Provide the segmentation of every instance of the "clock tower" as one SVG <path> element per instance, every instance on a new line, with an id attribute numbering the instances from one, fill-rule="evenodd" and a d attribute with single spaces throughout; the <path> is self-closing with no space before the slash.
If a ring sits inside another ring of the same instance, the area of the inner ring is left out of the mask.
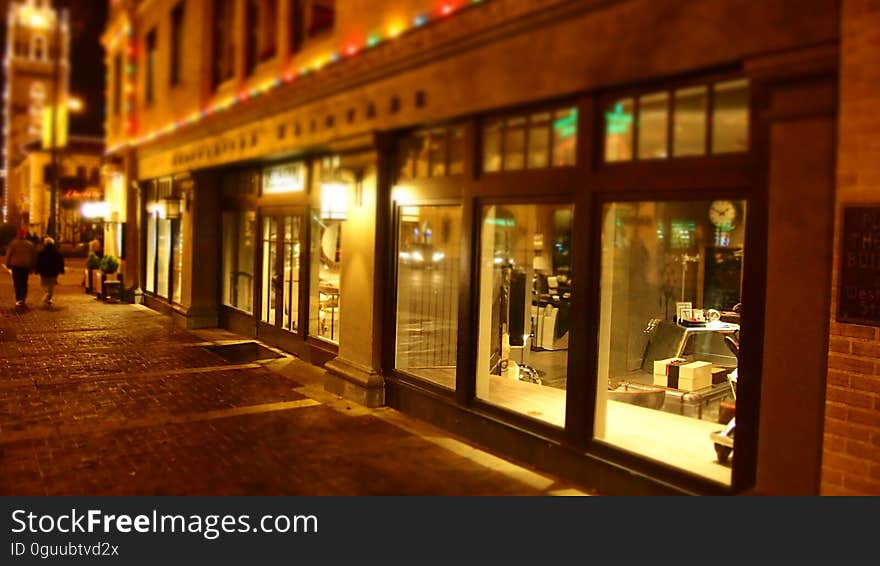
<path id="1" fill-rule="evenodd" d="M 2 219 L 17 225 L 22 222 L 21 214 L 27 207 L 28 191 L 22 191 L 22 181 L 16 178 L 15 168 L 25 157 L 23 146 L 29 142 L 41 139 L 44 108 L 51 106 L 54 100 L 67 101 L 69 78 L 69 30 L 66 11 L 59 15 L 48 0 L 20 0 L 10 2 L 7 15 L 7 33 L 4 59 L 3 172 Z"/>

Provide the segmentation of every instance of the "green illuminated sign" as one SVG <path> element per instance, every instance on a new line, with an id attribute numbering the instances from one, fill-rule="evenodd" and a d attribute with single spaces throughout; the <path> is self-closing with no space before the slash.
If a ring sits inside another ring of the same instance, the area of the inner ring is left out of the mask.
<path id="1" fill-rule="evenodd" d="M 557 119 L 554 121 L 553 126 L 560 138 L 565 138 L 573 136 L 577 134 L 577 128 L 578 116 L 577 109 L 572 109 L 572 111 L 567 115 Z"/>
<path id="2" fill-rule="evenodd" d="M 619 102 L 615 105 L 613 112 L 605 112 L 607 134 L 624 134 L 628 133 L 633 121 L 633 117 L 632 114 L 624 112 L 623 103 Z"/>

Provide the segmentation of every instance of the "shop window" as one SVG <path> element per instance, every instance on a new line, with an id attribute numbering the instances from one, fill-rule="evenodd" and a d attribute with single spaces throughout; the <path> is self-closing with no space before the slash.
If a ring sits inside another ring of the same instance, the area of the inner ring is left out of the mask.
<path id="1" fill-rule="evenodd" d="M 706 139 L 708 96 L 708 89 L 705 85 L 676 90 L 674 96 L 674 103 L 675 111 L 674 118 L 673 157 L 681 157 L 706 155 Z"/>
<path id="2" fill-rule="evenodd" d="M 605 205 L 603 212 L 600 287 L 601 301 L 598 372 L 598 394 L 595 421 L 595 438 L 725 485 L 732 481 L 727 442 L 710 436 L 724 429 L 735 413 L 740 309 L 744 252 L 746 204 L 742 201 L 640 202 L 618 202 Z"/>
<path id="3" fill-rule="evenodd" d="M 240 310 L 249 314 L 253 313 L 255 248 L 257 218 L 256 211 L 246 211 L 224 212 L 222 216 L 223 264 L 223 304 Z"/>
<path id="4" fill-rule="evenodd" d="M 452 205 L 440 206 L 403 206 L 399 208 L 397 255 L 398 274 L 397 291 L 396 368 L 449 389 L 455 389 L 458 324 L 458 295 L 461 237 L 461 207 Z"/>
<path id="5" fill-rule="evenodd" d="M 462 174 L 463 170 L 464 138 L 462 128 L 458 126 L 452 126 L 418 131 L 402 139 L 399 145 L 398 153 L 400 160 L 400 166 L 398 172 L 398 181 L 429 178 L 434 178 Z"/>
<path id="6" fill-rule="evenodd" d="M 182 299 L 183 273 L 183 256 L 184 236 L 183 223 L 179 220 L 170 220 L 172 230 L 171 237 L 171 269 L 170 282 L 172 287 L 170 298 L 173 303 L 180 304 Z"/>
<path id="7" fill-rule="evenodd" d="M 158 214 L 154 212 L 147 217 L 146 266 L 145 291 L 152 293 L 156 293 L 156 254 L 157 248 L 158 220 Z"/>
<path id="8" fill-rule="evenodd" d="M 263 276 L 262 289 L 261 321 L 272 325 L 276 324 L 276 313 L 278 298 L 275 288 L 275 277 L 277 261 L 277 249 L 278 223 L 276 217 L 267 217 L 262 219 L 262 272 Z"/>
<path id="9" fill-rule="evenodd" d="M 483 172 L 511 171 L 575 165 L 578 121 L 578 114 L 575 106 L 551 111 L 543 111 L 524 116 L 514 116 L 508 118 L 488 121 L 483 129 Z"/>
<path id="10" fill-rule="evenodd" d="M 157 223 L 156 254 L 156 294 L 165 298 L 170 298 L 169 293 L 169 279 L 171 263 L 172 235 L 172 220 L 165 218 L 158 218 Z"/>
<path id="11" fill-rule="evenodd" d="M 744 152 L 748 150 L 749 97 L 748 81 L 743 79 L 715 84 L 713 88 L 713 125 L 712 150 L 714 154 Z"/>
<path id="12" fill-rule="evenodd" d="M 742 79 L 712 84 L 711 109 L 709 105 L 709 86 L 701 85 L 642 95 L 637 98 L 627 97 L 613 100 L 604 111 L 605 127 L 604 162 L 633 161 L 635 144 L 638 148 L 638 160 L 665 159 L 669 157 L 703 156 L 707 154 L 706 142 L 709 129 L 712 133 L 711 141 L 712 155 L 748 152 L 749 92 L 747 80 Z M 672 127 L 673 137 L 669 139 L 670 106 L 674 117 Z M 639 119 L 633 120 L 636 113 Z"/>
<path id="13" fill-rule="evenodd" d="M 667 157 L 669 97 L 668 93 L 664 92 L 640 96 L 639 101 L 639 116 L 637 130 L 639 134 L 638 145 L 638 153 L 639 159 L 662 159 Z"/>
<path id="14" fill-rule="evenodd" d="M 310 293 L 310 335 L 338 344 L 340 324 L 340 285 L 343 220 L 322 219 L 318 214 L 312 217 L 312 230 L 311 271 L 312 277 Z"/>
<path id="15" fill-rule="evenodd" d="M 476 388 L 477 397 L 498 406 L 559 427 L 564 427 L 571 303 L 571 239 L 573 208 L 569 205 L 491 205 L 483 210 L 480 232 L 480 269 L 478 283 L 479 325 Z"/>

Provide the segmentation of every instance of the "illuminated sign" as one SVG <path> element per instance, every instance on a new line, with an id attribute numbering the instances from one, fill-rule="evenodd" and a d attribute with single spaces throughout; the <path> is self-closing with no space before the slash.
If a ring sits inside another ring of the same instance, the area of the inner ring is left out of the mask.
<path id="1" fill-rule="evenodd" d="M 110 215 L 110 203 L 98 201 L 99 202 L 87 202 L 82 205 L 81 212 L 83 218 L 92 219 L 107 219 Z"/>
<path id="2" fill-rule="evenodd" d="M 275 194 L 285 194 L 290 193 L 303 192 L 305 188 L 305 166 L 301 163 L 294 163 L 265 169 L 263 172 L 262 185 L 262 195 Z"/>
<path id="3" fill-rule="evenodd" d="M 67 145 L 68 125 L 68 109 L 66 105 L 57 106 L 57 113 L 55 113 L 55 130 L 54 135 L 56 143 L 55 147 L 64 147 Z M 53 147 L 53 130 L 52 126 L 53 106 L 47 106 L 43 108 L 42 135 L 42 146 L 47 149 Z"/>
<path id="4" fill-rule="evenodd" d="M 625 112 L 623 103 L 619 102 L 615 105 L 613 112 L 605 112 L 607 134 L 627 134 L 633 122 L 633 118 L 632 114 Z"/>

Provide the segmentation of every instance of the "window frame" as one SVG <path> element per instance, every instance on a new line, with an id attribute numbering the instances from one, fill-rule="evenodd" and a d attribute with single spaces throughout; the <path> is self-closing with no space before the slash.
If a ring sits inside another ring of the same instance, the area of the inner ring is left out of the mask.
<path id="1" fill-rule="evenodd" d="M 186 18 L 186 0 L 178 0 L 170 12 L 170 39 L 169 62 L 169 83 L 172 88 L 178 86 L 182 83 L 184 60 L 183 54 L 185 51 L 184 47 L 185 39 L 184 31 Z"/>

